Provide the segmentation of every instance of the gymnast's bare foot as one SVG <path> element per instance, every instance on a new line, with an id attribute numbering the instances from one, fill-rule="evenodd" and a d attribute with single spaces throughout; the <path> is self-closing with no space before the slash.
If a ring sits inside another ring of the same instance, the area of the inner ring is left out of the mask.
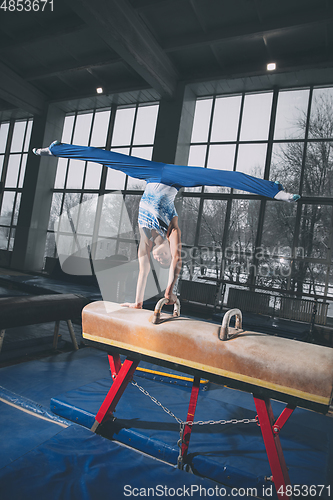
<path id="1" fill-rule="evenodd" d="M 287 191 L 281 190 L 274 196 L 274 199 L 281 201 L 294 202 L 299 200 L 301 195 L 289 193 L 285 192 Z"/>
<path id="2" fill-rule="evenodd" d="M 288 193 L 284 190 L 282 185 L 279 181 L 275 181 L 275 185 L 276 183 L 278 185 L 280 190 L 274 197 L 274 199 L 281 201 L 294 202 L 299 200 L 300 199 L 300 195 L 296 194 Z"/>
<path id="3" fill-rule="evenodd" d="M 53 156 L 52 152 L 51 151 L 52 146 L 60 144 L 60 141 L 54 141 L 49 147 L 43 148 L 35 148 L 32 150 L 35 155 L 40 156 Z"/>

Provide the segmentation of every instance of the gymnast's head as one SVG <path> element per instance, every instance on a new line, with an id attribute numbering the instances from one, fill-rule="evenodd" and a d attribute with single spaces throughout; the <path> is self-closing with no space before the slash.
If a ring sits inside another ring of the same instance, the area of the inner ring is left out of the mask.
<path id="1" fill-rule="evenodd" d="M 159 264 L 162 268 L 166 268 L 170 267 L 171 261 L 172 260 L 169 242 L 167 239 L 160 244 L 154 246 L 152 250 L 152 253 L 153 257 Z"/>

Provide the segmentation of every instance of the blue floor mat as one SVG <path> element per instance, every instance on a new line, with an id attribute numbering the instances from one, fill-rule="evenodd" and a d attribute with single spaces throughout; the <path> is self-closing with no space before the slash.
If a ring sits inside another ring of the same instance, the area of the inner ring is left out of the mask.
<path id="1" fill-rule="evenodd" d="M 270 476 L 270 469 L 260 429 L 255 423 L 231 425 L 196 425 L 192 432 L 189 450 L 189 459 L 194 471 L 215 481 L 219 481 L 230 486 L 252 487 L 265 484 L 264 476 Z M 175 420 L 135 387 L 129 384 L 119 402 L 115 413 L 116 421 L 107 425 L 106 432 L 115 439 L 171 463 L 176 463 L 178 453 L 179 425 Z M 333 422 L 331 418 L 298 408 L 283 428 L 280 437 L 291 480 L 295 484 L 327 484 L 332 472 L 331 466 L 333 447 Z M 59 415 L 90 428 L 94 421 L 95 416 L 111 385 L 111 378 L 109 377 L 51 399 L 51 410 Z M 199 395 L 195 421 L 254 418 L 256 414 L 253 400 L 251 405 L 246 393 L 212 385 L 209 391 L 200 391 Z M 136 377 L 137 383 L 155 397 L 177 417 L 186 420 L 191 389 L 149 380 L 143 380 Z M 284 407 L 283 403 L 272 402 L 276 418 Z M 246 404 L 238 404 L 245 395 Z"/>
<path id="2" fill-rule="evenodd" d="M 106 353 L 89 347 L 78 351 L 49 357 L 0 369 L 0 385 L 6 390 L 17 394 L 47 408 L 52 410 L 73 421 L 90 427 L 102 401 L 111 384 L 110 370 Z M 226 426 L 196 426 L 191 437 L 189 456 L 196 471 L 205 476 L 224 484 L 228 481 L 237 487 L 244 485 L 261 485 L 264 477 L 271 475 L 259 427 L 255 424 L 239 424 Z M 280 436 L 292 483 L 301 484 L 329 484 L 332 476 L 333 430 L 333 419 L 307 410 L 297 409 L 283 429 Z M 135 387 L 129 386 L 118 404 L 116 413 L 117 423 L 111 430 L 113 438 L 175 464 L 178 453 L 179 426 L 175 420 L 165 413 Z M 200 391 L 195 420 L 210 420 L 252 418 L 256 414 L 252 396 L 246 393 L 211 384 L 209 391 Z M 137 373 L 135 380 L 180 418 L 185 420 L 190 396 L 190 387 L 140 378 Z M 278 402 L 272 401 L 275 417 L 279 414 L 284 406 Z"/>
<path id="3" fill-rule="evenodd" d="M 102 377 L 109 377 L 109 365 L 107 357 L 104 352 L 98 351 L 94 349 L 82 349 L 68 353 L 58 354 L 45 358 L 2 368 L 0 370 L 0 386 L 10 391 L 32 400 L 49 408 L 50 399 L 54 396 L 62 392 L 74 389 L 97 380 Z"/>
<path id="4" fill-rule="evenodd" d="M 61 431 L 63 427 L 56 422 L 49 421 L 15 408 L 0 400 L 1 429 L 0 432 L 1 437 L 0 470 L 4 467 L 11 464 L 16 460 L 30 451 L 41 443 L 49 439 Z M 35 423 L 38 418 L 38 425 Z M 0 496 L 2 498 L 2 491 Z"/>
<path id="5" fill-rule="evenodd" d="M 0 467 L 0 500 L 24 499 L 28 500 L 96 500 L 102 497 L 118 499 L 147 491 L 159 493 L 169 492 L 170 497 L 175 491 L 192 493 L 190 497 L 201 498 L 200 491 L 209 492 L 211 498 L 221 498 L 213 493 L 217 492 L 215 484 L 182 471 L 103 438 L 78 425 L 70 425 L 66 429 L 56 423 L 28 413 L 1 401 L 0 406 L 0 428 L 1 444 Z"/>

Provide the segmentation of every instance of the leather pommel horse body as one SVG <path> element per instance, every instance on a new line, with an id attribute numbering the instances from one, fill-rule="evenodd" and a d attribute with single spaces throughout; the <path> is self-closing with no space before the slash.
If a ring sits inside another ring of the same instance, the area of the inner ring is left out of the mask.
<path id="1" fill-rule="evenodd" d="M 278 435 L 282 427 L 297 406 L 327 414 L 332 400 L 333 382 L 333 349 L 325 347 L 244 330 L 229 328 L 232 334 L 227 341 L 221 341 L 221 325 L 188 318 L 176 317 L 163 313 L 158 324 L 153 324 L 154 318 L 151 311 L 125 308 L 110 302 L 94 302 L 85 307 L 82 312 L 83 336 L 89 344 L 107 351 L 112 354 L 109 358 L 114 382 L 97 415 L 93 430 L 110 417 L 141 359 L 194 375 L 190 405 L 192 409 L 187 421 L 193 421 L 201 376 L 218 384 L 253 393 L 259 421 L 275 485 L 280 498 L 286 498 L 285 488 L 290 482 Z M 279 417 L 275 420 L 269 398 L 277 399 L 287 404 Z M 184 433 L 184 461 L 186 458 L 191 425 L 186 425 Z M 121 366 L 119 353 L 127 355 L 126 361 Z"/>

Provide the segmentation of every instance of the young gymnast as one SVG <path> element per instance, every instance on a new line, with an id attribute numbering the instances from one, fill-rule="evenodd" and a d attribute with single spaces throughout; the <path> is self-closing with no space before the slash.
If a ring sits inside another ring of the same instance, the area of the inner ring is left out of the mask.
<path id="1" fill-rule="evenodd" d="M 113 169 L 121 171 L 130 176 L 148 182 L 140 201 L 138 221 L 140 236 L 138 252 L 139 270 L 135 302 L 121 305 L 134 308 L 142 308 L 144 297 L 144 293 L 150 268 L 150 254 L 163 267 L 169 267 L 168 283 L 164 295 L 168 300 L 168 304 L 174 304 L 177 298 L 173 291 L 176 282 L 182 265 L 181 256 L 181 234 L 178 222 L 178 217 L 174 204 L 175 197 L 179 189 L 183 187 L 214 186 L 223 186 L 246 191 L 255 194 L 282 201 L 293 202 L 299 199 L 300 195 L 287 193 L 280 183 L 261 179 L 240 172 L 219 170 L 197 167 L 174 165 L 151 161 L 97 148 L 72 145 L 55 141 L 47 148 L 33 149 L 34 154 L 41 156 L 53 156 L 100 163 Z"/>

